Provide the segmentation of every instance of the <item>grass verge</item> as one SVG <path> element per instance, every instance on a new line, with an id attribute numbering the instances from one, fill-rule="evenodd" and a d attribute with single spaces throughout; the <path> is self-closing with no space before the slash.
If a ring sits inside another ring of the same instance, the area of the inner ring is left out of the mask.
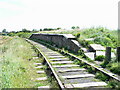
<path id="1" fill-rule="evenodd" d="M 36 83 L 34 80 L 37 76 L 38 77 L 40 76 L 36 73 L 36 69 L 34 67 L 34 62 L 33 58 L 36 54 L 34 50 L 33 51 L 32 46 L 23 39 L 18 37 L 14 37 L 12 38 L 8 37 L 7 36 L 7 41 L 2 43 L 0 46 L 0 60 L 1 72 L 1 76 L 0 78 L 1 84 L 0 88 L 34 88 Z M 0 40 L 4 41 L 5 39 L 3 38 Z"/>

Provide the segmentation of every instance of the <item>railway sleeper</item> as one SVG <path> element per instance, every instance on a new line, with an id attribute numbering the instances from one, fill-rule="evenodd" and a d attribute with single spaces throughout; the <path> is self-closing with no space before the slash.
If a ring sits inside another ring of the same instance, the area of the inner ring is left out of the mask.
<path id="1" fill-rule="evenodd" d="M 95 75 L 91 74 L 87 72 L 86 72 L 84 68 L 82 68 L 82 70 L 80 66 L 73 63 L 64 63 L 66 65 L 62 65 L 63 60 L 62 59 L 66 58 L 66 57 L 62 55 L 50 55 L 50 57 L 48 53 L 54 53 L 54 54 L 57 52 L 52 50 L 51 50 L 48 48 L 40 44 L 36 44 L 36 45 L 44 57 L 44 59 L 48 59 L 46 60 L 49 67 L 50 65 L 51 67 L 51 71 L 56 71 L 53 73 L 51 73 L 56 75 L 59 77 L 56 77 L 58 81 L 59 84 L 63 84 L 61 85 L 62 88 L 78 88 L 91 87 L 106 86 L 108 85 L 106 83 L 95 78 Z M 84 72 L 78 73 L 77 73 L 74 75 L 69 74 L 74 71 L 78 72 L 79 71 L 81 70 L 82 71 Z M 59 62 L 55 64 L 59 64 L 58 65 L 54 65 L 55 61 L 54 64 L 52 60 L 61 60 L 56 62 Z M 62 69 L 64 74 L 65 75 L 61 74 L 61 73 Z M 68 58 L 66 59 L 70 62 L 70 59 Z M 92 85 L 89 84 L 92 83 Z M 81 81 L 79 82 L 76 81 Z M 33 42 L 32 40 L 31 42 Z M 73 56 L 72 58 L 74 58 Z M 59 65 L 60 63 L 61 65 Z M 78 70 L 76 69 L 80 69 Z M 76 79 L 78 80 L 75 80 Z M 63 83 L 60 83 L 61 82 Z M 62 86 L 63 85 L 63 87 Z"/>

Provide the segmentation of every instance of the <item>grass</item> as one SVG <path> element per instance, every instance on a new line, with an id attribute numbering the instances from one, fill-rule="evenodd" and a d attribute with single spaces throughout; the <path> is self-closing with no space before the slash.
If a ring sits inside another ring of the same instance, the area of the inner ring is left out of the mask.
<path id="1" fill-rule="evenodd" d="M 4 41 L 0 46 L 0 60 L 1 72 L 2 70 L 0 80 L 2 82 L 0 88 L 30 88 L 37 87 L 35 86 L 36 84 L 35 79 L 40 76 L 40 75 L 36 73 L 36 69 L 34 67 L 34 60 L 32 59 L 36 53 L 35 52 L 32 48 L 32 46 L 23 39 L 18 37 L 12 37 L 14 38 L 7 37 L 7 40 L 3 38 L 2 37 L 2 41 Z"/>
<path id="2" fill-rule="evenodd" d="M 113 62 L 115 63 L 110 63 L 107 65 L 107 69 L 108 67 L 111 72 L 112 70 L 112 72 L 117 74 L 120 75 L 120 68 L 119 70 L 120 66 L 120 61 L 119 63 L 117 62 Z"/>
<path id="3" fill-rule="evenodd" d="M 65 30 L 61 31 L 63 30 L 59 31 L 47 31 L 37 32 L 40 33 L 47 33 L 62 34 L 71 34 L 75 36 L 76 36 L 77 40 L 79 41 L 81 45 L 86 46 L 86 43 L 88 45 L 92 43 L 100 44 L 104 46 L 110 46 L 114 48 L 116 48 L 117 44 L 118 34 L 117 30 L 108 30 L 107 28 L 99 27 L 96 28 L 92 27 L 93 28 L 89 28 L 78 30 Z M 95 38 L 95 40 L 91 41 L 83 41 L 88 38 Z"/>

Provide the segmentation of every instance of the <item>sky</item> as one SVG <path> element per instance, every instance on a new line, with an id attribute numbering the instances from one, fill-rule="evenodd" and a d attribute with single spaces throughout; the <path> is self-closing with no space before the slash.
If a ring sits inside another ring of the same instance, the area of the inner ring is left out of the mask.
<path id="1" fill-rule="evenodd" d="M 71 29 L 72 26 L 79 26 L 81 30 L 83 28 L 98 27 L 100 26 L 105 27 L 109 29 L 117 29 L 118 27 L 118 1 L 120 0 L 0 0 L 0 30 L 1 32 L 4 28 L 5 29 L 8 31 L 18 31 L 23 29 L 24 28 L 28 29 L 28 30 L 46 28 L 56 28 L 60 27 L 64 29 Z"/>

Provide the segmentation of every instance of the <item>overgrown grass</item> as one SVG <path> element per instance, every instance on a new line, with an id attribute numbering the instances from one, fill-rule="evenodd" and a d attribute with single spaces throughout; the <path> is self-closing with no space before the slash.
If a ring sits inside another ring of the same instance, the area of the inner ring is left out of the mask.
<path id="1" fill-rule="evenodd" d="M 107 28 L 99 27 L 96 28 L 92 27 L 93 28 L 89 28 L 80 30 L 68 30 L 64 31 L 66 30 L 55 32 L 57 31 L 53 31 L 47 32 L 49 31 L 44 32 L 46 31 L 42 32 L 38 32 L 41 33 L 48 33 L 63 34 L 73 34 L 75 37 L 76 35 L 76 37 L 80 43 L 81 44 L 86 47 L 88 47 L 86 46 L 92 43 L 100 44 L 104 46 L 110 46 L 114 48 L 116 48 L 117 44 L 118 33 L 117 30 L 108 30 Z M 90 41 L 83 41 L 88 38 L 96 38 L 94 40 L 89 42 Z"/>
<path id="2" fill-rule="evenodd" d="M 101 55 L 98 56 L 97 57 L 96 55 L 95 60 L 99 61 L 103 61 L 105 58 L 105 56 Z"/>
<path id="3" fill-rule="evenodd" d="M 12 33 L 12 32 L 7 34 L 10 36 L 18 36 L 24 38 L 29 38 L 32 33 L 35 33 L 33 32 L 20 32 Z"/>
<path id="4" fill-rule="evenodd" d="M 120 75 L 120 61 L 119 63 L 117 62 L 112 62 L 114 63 L 109 63 L 107 66 L 108 69 L 109 67 L 109 70 L 116 74 Z"/>
<path id="5" fill-rule="evenodd" d="M 101 45 L 106 47 L 108 46 L 112 47 L 112 52 L 116 53 L 114 49 L 119 45 L 117 45 L 118 41 L 118 34 L 117 30 L 109 30 L 105 28 L 101 27 L 98 27 L 96 28 L 93 27 L 91 28 L 79 30 L 66 30 L 65 32 L 65 30 L 57 32 L 55 31 L 47 32 L 49 31 L 43 33 L 48 33 L 63 34 L 73 34 L 75 37 L 76 35 L 76 37 L 79 42 L 83 47 L 88 48 L 90 44 L 94 44 L 94 43 L 98 44 L 102 44 Z M 119 68 L 118 64 L 114 61 L 112 63 L 102 63 L 102 66 L 105 67 L 111 71 L 119 75 L 119 71 L 120 72 L 118 68 Z M 83 57 L 84 56 L 83 51 L 79 50 L 77 53 L 80 54 L 78 55 Z M 93 38 L 95 39 L 90 41 L 84 40 L 88 38 Z M 103 58 L 103 59 L 102 59 L 99 61 L 103 61 L 103 60 L 105 58 L 103 57 L 98 56 L 98 57 L 95 58 Z M 108 64 L 109 67 L 107 67 L 107 64 Z M 88 60 L 87 58 L 84 59 Z M 44 32 L 39 32 L 42 33 Z"/>
<path id="6" fill-rule="evenodd" d="M 40 77 L 39 76 L 36 72 L 35 68 L 34 67 L 34 60 L 32 58 L 34 54 L 35 56 L 35 52 L 31 47 L 31 45 L 26 42 L 26 41 L 21 38 L 17 37 L 13 37 L 12 40 L 10 37 L 9 39 L 6 43 L 2 43 L 0 46 L 0 61 L 1 71 L 1 75 L 0 79 L 1 83 L 0 84 L 1 84 L 0 88 L 30 88 L 35 87 L 35 83 L 36 84 L 34 81 L 36 77 Z"/>

